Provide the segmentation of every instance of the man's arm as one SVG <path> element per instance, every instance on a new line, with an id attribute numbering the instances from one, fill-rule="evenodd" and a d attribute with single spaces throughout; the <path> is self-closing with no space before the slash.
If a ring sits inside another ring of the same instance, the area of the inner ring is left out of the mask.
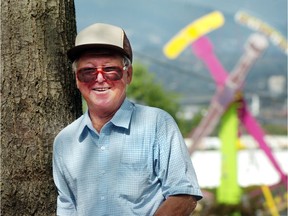
<path id="1" fill-rule="evenodd" d="M 158 209 L 154 215 L 155 216 L 189 216 L 197 206 L 197 201 L 194 196 L 188 195 L 172 195 L 174 196 L 169 196 L 162 204 Z"/>

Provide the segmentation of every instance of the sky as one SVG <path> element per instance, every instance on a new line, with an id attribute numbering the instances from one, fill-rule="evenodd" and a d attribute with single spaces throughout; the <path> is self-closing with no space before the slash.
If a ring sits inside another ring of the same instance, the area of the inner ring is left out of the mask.
<path id="1" fill-rule="evenodd" d="M 224 0 L 159 0 L 155 1 L 151 0 L 146 1 L 128 0 L 117 1 L 111 0 L 75 0 L 77 27 L 80 30 L 89 25 L 95 22 L 106 22 L 121 26 L 126 30 L 128 35 L 133 41 L 138 42 L 137 37 L 141 38 L 141 35 L 146 35 L 153 44 L 153 40 L 157 42 L 156 38 L 165 37 L 164 35 L 159 34 L 159 30 L 164 29 L 162 32 L 166 32 L 165 29 L 176 28 L 181 29 L 189 23 L 208 12 L 215 10 L 219 10 L 226 16 L 234 16 L 237 11 L 243 10 L 271 25 L 280 31 L 287 39 L 287 0 L 232 0 L 228 1 Z M 150 26 L 150 31 L 142 32 Z M 170 34 L 174 35 L 175 31 Z M 153 34 L 155 32 L 159 35 Z"/>

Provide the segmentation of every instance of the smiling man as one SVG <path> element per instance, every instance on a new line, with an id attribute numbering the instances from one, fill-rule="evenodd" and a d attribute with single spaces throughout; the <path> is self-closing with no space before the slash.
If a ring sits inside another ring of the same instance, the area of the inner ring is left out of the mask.
<path id="1" fill-rule="evenodd" d="M 53 152 L 53 173 L 54 181 L 58 191 L 57 206 L 57 215 L 106 216 L 162 215 L 181 216 L 190 215 L 202 197 L 193 166 L 185 144 L 180 132 L 173 118 L 166 112 L 160 109 L 136 104 L 126 99 L 126 89 L 132 80 L 132 50 L 128 39 L 122 28 L 108 24 L 96 23 L 81 31 L 76 38 L 75 46 L 68 51 L 68 57 L 73 63 L 73 70 L 76 76 L 77 86 L 87 103 L 88 111 L 61 131 L 55 138 Z"/>

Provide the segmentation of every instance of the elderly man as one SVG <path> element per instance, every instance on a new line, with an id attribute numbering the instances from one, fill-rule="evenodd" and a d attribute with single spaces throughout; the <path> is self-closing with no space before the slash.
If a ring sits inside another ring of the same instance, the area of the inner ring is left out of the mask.
<path id="1" fill-rule="evenodd" d="M 54 181 L 58 191 L 57 206 L 57 215 L 77 215 L 100 216 L 109 215 L 113 216 L 154 215 L 189 215 L 195 209 L 197 202 L 202 196 L 191 160 L 180 132 L 173 118 L 167 113 L 160 109 L 136 104 L 126 99 L 126 88 L 131 83 L 133 71 L 132 64 L 132 50 L 128 39 L 122 28 L 108 24 L 96 23 L 86 28 L 77 35 L 74 47 L 68 51 L 68 57 L 73 63 L 77 86 L 87 103 L 88 111 L 61 131 L 55 138 L 53 152 L 53 173 Z"/>

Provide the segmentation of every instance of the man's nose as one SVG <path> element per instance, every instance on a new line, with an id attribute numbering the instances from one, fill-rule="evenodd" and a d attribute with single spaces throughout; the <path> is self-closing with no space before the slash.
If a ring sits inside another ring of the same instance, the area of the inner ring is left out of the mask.
<path id="1" fill-rule="evenodd" d="M 102 82 L 106 81 L 105 77 L 104 76 L 102 71 L 98 71 L 97 78 L 97 82 L 101 83 Z"/>

